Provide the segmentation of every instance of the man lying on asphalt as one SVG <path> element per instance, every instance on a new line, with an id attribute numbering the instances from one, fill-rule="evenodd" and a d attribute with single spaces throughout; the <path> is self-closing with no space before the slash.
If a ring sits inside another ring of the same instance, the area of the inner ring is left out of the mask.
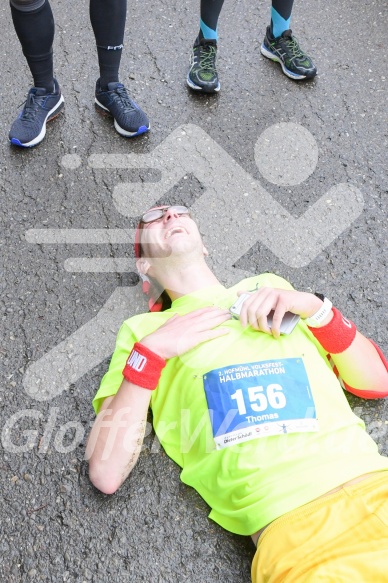
<path id="1" fill-rule="evenodd" d="M 182 468 L 181 480 L 196 489 L 211 508 L 210 518 L 232 533 L 251 536 L 257 548 L 252 565 L 252 582 L 388 582 L 388 458 L 380 455 L 363 422 L 350 409 L 342 388 L 364 398 L 381 398 L 388 395 L 388 364 L 378 347 L 363 335 L 322 295 L 297 291 L 284 279 L 267 273 L 246 279 L 228 290 L 217 279 L 204 260 L 207 253 L 196 224 L 185 206 L 153 208 L 144 214 L 136 232 L 135 252 L 144 290 L 150 297 L 150 312 L 132 317 L 121 326 L 112 360 L 93 402 L 97 417 L 88 440 L 87 453 L 91 481 L 102 492 L 113 495 L 134 467 L 141 447 L 148 408 L 152 408 L 155 431 L 167 454 Z"/>

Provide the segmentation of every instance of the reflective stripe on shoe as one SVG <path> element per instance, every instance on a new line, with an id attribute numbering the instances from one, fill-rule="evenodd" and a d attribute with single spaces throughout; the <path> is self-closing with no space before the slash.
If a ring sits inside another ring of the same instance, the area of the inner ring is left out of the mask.
<path id="1" fill-rule="evenodd" d="M 282 60 L 276 54 L 269 50 L 268 49 L 263 43 L 261 46 L 261 54 L 266 57 L 275 62 L 279 63 L 281 66 L 284 74 L 290 78 L 296 80 L 301 80 L 306 78 L 306 75 L 302 75 L 300 74 L 294 73 L 288 69 L 287 68 Z"/>

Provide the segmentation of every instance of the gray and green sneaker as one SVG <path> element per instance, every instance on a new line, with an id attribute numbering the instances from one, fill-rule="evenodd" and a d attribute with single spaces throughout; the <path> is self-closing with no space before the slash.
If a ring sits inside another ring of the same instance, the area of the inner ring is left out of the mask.
<path id="1" fill-rule="evenodd" d="M 276 62 L 279 62 L 285 75 L 295 80 L 310 79 L 316 75 L 317 69 L 309 56 L 302 51 L 295 37 L 292 36 L 292 30 L 285 30 L 280 37 L 274 38 L 271 33 L 270 27 L 267 27 L 265 38 L 261 46 L 261 53 L 266 57 Z"/>
<path id="2" fill-rule="evenodd" d="M 190 68 L 187 77 L 187 84 L 191 89 L 208 93 L 218 92 L 220 88 L 216 66 L 217 48 L 217 44 L 216 40 L 210 39 L 202 39 L 195 43 L 193 47 L 190 63 Z"/>

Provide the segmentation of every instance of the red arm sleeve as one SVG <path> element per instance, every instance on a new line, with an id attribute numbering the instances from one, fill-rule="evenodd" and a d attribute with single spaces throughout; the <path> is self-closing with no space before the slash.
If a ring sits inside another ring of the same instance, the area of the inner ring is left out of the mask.
<path id="1" fill-rule="evenodd" d="M 357 389 L 350 386 L 341 379 L 341 382 L 344 388 L 349 392 L 361 398 L 368 399 L 376 399 L 383 398 L 388 396 L 388 391 L 382 392 L 363 390 Z M 379 356 L 388 373 L 388 362 L 381 350 L 376 343 L 369 339 L 375 348 Z M 335 366 L 334 371 L 338 377 L 338 372 Z"/>

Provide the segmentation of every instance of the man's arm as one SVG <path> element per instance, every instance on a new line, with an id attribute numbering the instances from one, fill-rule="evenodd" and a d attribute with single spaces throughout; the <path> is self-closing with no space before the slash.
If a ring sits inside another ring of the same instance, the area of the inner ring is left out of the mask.
<path id="1" fill-rule="evenodd" d="M 89 461 L 89 475 L 92 482 L 98 489 L 107 494 L 112 494 L 120 487 L 135 465 L 139 455 L 144 436 L 146 417 L 152 391 L 124 379 L 116 395 L 105 399 L 91 431 L 86 448 L 86 457 Z M 231 317 L 228 311 L 212 307 L 206 307 L 182 316 L 175 315 L 154 332 L 143 339 L 141 345 L 162 359 L 167 360 L 181 355 L 200 344 L 228 333 L 228 329 L 220 326 Z"/>
<path id="2" fill-rule="evenodd" d="M 336 368 L 347 389 L 361 397 L 368 398 L 380 398 L 388 395 L 388 376 L 387 363 L 384 357 L 370 340 L 357 331 L 351 344 L 342 352 L 335 354 L 330 353 Z M 253 328 L 271 334 L 275 337 L 280 337 L 279 327 L 285 312 L 290 311 L 299 315 L 304 319 L 310 317 L 318 311 L 323 304 L 322 300 L 313 294 L 294 290 L 286 290 L 264 287 L 253 293 L 244 303 L 240 315 L 240 320 L 243 326 L 250 324 Z M 323 329 L 331 323 L 333 316 L 332 310 L 316 330 Z M 271 310 L 275 310 L 271 331 L 267 326 L 267 316 Z"/>
<path id="3" fill-rule="evenodd" d="M 374 344 L 367 338 L 357 331 L 356 336 L 350 347 L 340 354 L 332 354 L 331 357 L 339 374 L 347 390 L 363 398 L 382 398 L 388 396 L 388 373 L 386 360 L 382 354 L 380 355 Z"/>
<path id="4" fill-rule="evenodd" d="M 89 462 L 89 477 L 94 486 L 106 494 L 112 494 L 118 489 L 129 474 L 137 461 L 143 441 L 147 414 L 151 395 L 151 391 L 130 383 L 124 379 L 116 395 L 105 399 L 90 433 L 86 449 L 86 458 Z"/>

